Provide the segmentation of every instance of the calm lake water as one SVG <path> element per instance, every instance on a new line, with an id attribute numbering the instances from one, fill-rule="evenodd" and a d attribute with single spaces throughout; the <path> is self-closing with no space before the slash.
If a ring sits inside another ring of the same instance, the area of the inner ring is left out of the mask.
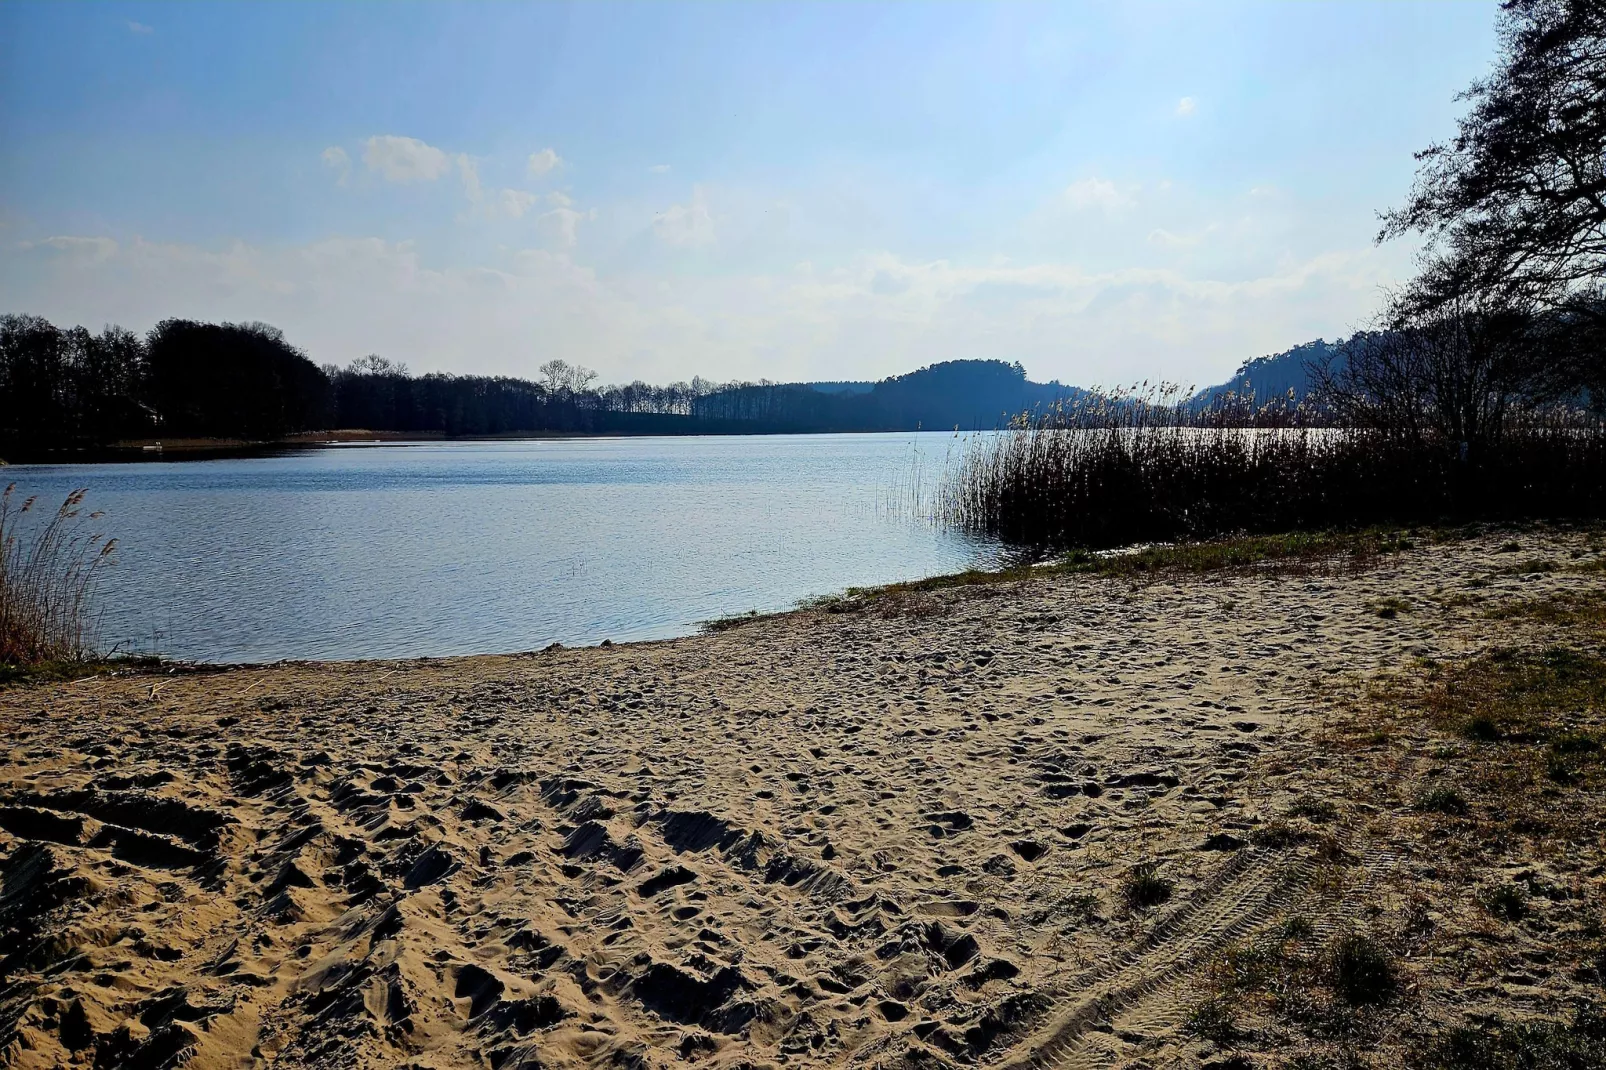
<path id="1" fill-rule="evenodd" d="M 101 587 L 101 640 L 118 648 L 207 661 L 429 656 L 668 637 L 694 632 L 700 621 L 753 609 L 771 611 L 845 588 L 949 572 L 995 560 L 995 548 L 941 530 L 917 517 L 911 488 L 939 471 L 953 437 L 939 434 L 553 440 L 334 447 L 266 457 L 193 462 L 11 467 L 2 474 L 22 492 L 58 501 L 73 487 L 88 487 L 87 507 L 106 512 L 96 527 L 119 539 L 119 557 Z"/>

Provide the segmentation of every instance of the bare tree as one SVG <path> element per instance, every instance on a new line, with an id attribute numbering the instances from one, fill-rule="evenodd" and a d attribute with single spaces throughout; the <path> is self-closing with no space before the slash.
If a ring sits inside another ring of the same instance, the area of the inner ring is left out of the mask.
<path id="1" fill-rule="evenodd" d="M 1475 448 L 1498 438 L 1512 408 L 1538 395 L 1546 368 L 1535 338 L 1536 319 L 1531 309 L 1505 295 L 1478 291 L 1444 295 L 1426 307 L 1397 299 L 1386 329 L 1356 334 L 1331 359 L 1315 368 L 1315 390 L 1341 421 L 1416 438 L 1436 437 Z"/>

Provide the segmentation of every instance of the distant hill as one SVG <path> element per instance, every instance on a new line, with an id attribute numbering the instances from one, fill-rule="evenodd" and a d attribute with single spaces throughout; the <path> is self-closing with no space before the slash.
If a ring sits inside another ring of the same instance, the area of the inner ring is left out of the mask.
<path id="1" fill-rule="evenodd" d="M 692 414 L 703 419 L 755 421 L 769 429 L 795 431 L 981 430 L 1003 427 L 1021 413 L 1043 409 L 1061 399 L 1074 399 L 1086 392 L 1057 382 L 1030 382 L 1022 365 L 996 360 L 959 360 L 939 363 L 873 383 L 844 382 L 738 385 L 697 398 Z"/>
<path id="2" fill-rule="evenodd" d="M 1251 398 L 1257 406 L 1287 396 L 1292 392 L 1295 403 L 1303 400 L 1312 390 L 1311 367 L 1322 365 L 1338 356 L 1344 340 L 1332 342 L 1318 339 L 1277 354 L 1248 360 L 1228 381 L 1199 390 L 1189 402 L 1195 407 L 1202 409 L 1221 404 L 1232 394 L 1240 399 Z"/>

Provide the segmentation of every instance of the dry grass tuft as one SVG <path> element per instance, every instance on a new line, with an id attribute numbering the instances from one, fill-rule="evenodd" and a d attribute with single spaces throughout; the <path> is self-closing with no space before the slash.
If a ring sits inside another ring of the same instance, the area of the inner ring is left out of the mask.
<path id="1" fill-rule="evenodd" d="M 85 490 L 73 491 L 52 516 L 40 517 L 35 496 L 16 502 L 14 483 L 0 493 L 0 665 L 16 670 L 40 665 L 85 662 L 94 656 L 93 593 L 100 573 L 112 560 L 117 542 L 87 529 L 85 521 L 100 519 L 101 513 L 82 514 Z"/>

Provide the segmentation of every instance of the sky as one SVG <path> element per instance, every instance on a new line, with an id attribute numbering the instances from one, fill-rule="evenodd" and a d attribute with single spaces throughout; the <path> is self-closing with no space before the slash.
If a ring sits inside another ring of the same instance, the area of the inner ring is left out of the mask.
<path id="1" fill-rule="evenodd" d="M 1386 288 L 1410 276 L 1410 241 L 1376 245 L 1377 217 L 1410 191 L 1416 151 L 1453 133 L 1460 91 L 1491 68 L 1496 8 L 1492 2 L 931 3 L 237 4 L 0 3 L 0 308 L 94 328 L 113 322 L 142 332 L 164 317 L 273 322 L 317 362 L 342 365 L 373 352 L 423 371 L 527 375 L 553 356 L 599 370 L 602 381 L 874 379 L 961 357 L 1021 361 L 1034 379 L 1090 385 L 1220 382 L 1244 360 L 1366 327 Z"/>

